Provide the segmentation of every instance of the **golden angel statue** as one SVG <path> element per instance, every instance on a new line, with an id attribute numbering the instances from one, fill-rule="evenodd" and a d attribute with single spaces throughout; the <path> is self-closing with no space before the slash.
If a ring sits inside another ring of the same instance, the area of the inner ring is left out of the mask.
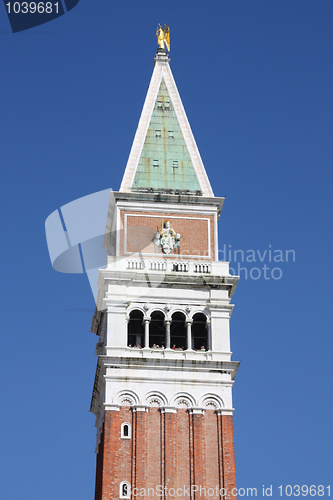
<path id="1" fill-rule="evenodd" d="M 161 26 L 160 24 L 158 27 L 156 33 L 159 48 L 163 49 L 167 48 L 168 52 L 170 52 L 170 31 L 169 26 L 165 24 L 164 27 L 164 31 Z"/>

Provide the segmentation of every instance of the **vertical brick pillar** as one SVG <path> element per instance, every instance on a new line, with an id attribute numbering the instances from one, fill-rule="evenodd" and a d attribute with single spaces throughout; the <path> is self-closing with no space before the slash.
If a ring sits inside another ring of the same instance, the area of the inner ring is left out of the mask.
<path id="1" fill-rule="evenodd" d="M 140 490 L 140 488 L 146 488 L 147 484 L 147 473 L 148 451 L 147 435 L 148 429 L 148 407 L 137 405 L 133 407 L 133 435 L 132 461 L 133 465 L 132 470 L 132 482 L 131 487 Z"/>
<path id="2" fill-rule="evenodd" d="M 191 486 L 196 486 L 199 490 L 194 492 L 192 498 L 195 500 L 200 498 L 200 487 L 205 488 L 205 468 L 206 464 L 205 455 L 205 444 L 204 421 L 204 409 L 192 408 L 190 411 L 190 428 L 192 432 L 192 448 L 191 452 L 192 458 L 191 462 L 193 462 L 191 478 Z"/>
<path id="3" fill-rule="evenodd" d="M 168 490 L 175 487 L 177 476 L 177 460 L 176 453 L 177 431 L 176 425 L 177 415 L 177 410 L 174 408 L 169 408 L 165 407 L 161 409 L 161 417 L 164 421 L 162 426 L 163 432 L 163 438 L 164 470 L 164 480 L 163 485 L 166 489 L 166 493 L 163 498 L 166 499 L 171 498 L 168 494 Z"/>
<path id="4" fill-rule="evenodd" d="M 220 415 L 218 416 L 219 420 L 219 428 L 221 433 L 222 441 L 222 446 L 221 455 L 222 459 L 223 479 L 223 487 L 227 493 L 224 498 L 224 500 L 234 500 L 237 498 L 231 494 L 232 490 L 236 488 L 235 460 L 234 449 L 233 423 L 233 419 L 232 415 Z"/>
<path id="5" fill-rule="evenodd" d="M 162 415 L 157 407 L 149 407 L 148 420 L 147 443 L 148 441 L 147 480 L 147 488 L 154 488 L 158 485 L 163 485 L 162 474 L 162 465 L 161 467 L 162 459 Z M 135 499 L 139 500 L 139 498 Z"/>
<path id="6" fill-rule="evenodd" d="M 219 480 L 219 487 L 220 491 L 224 491 L 224 480 L 223 449 L 223 436 L 222 419 L 222 415 L 220 411 L 217 411 L 217 421 L 218 443 L 218 452 Z M 222 500 L 224 499 L 224 495 L 220 495 L 220 499 Z"/>
<path id="7" fill-rule="evenodd" d="M 119 431 L 120 426 L 119 417 L 119 411 L 116 409 L 105 411 L 104 427 L 104 447 L 103 458 L 102 489 L 101 500 L 110 500 L 110 498 L 119 498 L 119 490 L 118 477 L 119 473 L 118 468 Z"/>

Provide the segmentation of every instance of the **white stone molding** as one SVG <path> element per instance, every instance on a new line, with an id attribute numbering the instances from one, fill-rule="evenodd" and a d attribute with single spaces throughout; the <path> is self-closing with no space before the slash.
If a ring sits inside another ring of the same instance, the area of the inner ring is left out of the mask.
<path id="1" fill-rule="evenodd" d="M 105 411 L 120 411 L 120 405 L 116 404 L 114 404 L 104 403 L 104 407 Z"/>
<path id="2" fill-rule="evenodd" d="M 151 319 L 152 314 L 155 312 L 161 312 L 166 318 L 166 313 L 164 307 L 162 305 L 158 304 L 151 303 L 151 309 L 150 307 L 149 313 L 146 314 L 147 317 L 148 315 Z"/>
<path id="3" fill-rule="evenodd" d="M 137 310 L 143 313 L 144 317 L 143 318 L 144 321 L 151 318 L 151 315 L 155 312 L 160 312 L 164 314 L 166 322 L 172 319 L 173 314 L 178 313 L 178 312 L 184 314 L 186 323 L 188 321 L 193 321 L 193 316 L 198 313 L 205 315 L 207 319 L 207 327 L 210 322 L 210 312 L 206 305 L 202 306 L 195 305 L 191 306 L 180 304 L 175 304 L 169 303 L 165 305 L 158 303 L 151 302 L 147 310 L 141 303 L 135 303 L 131 302 L 127 309 L 126 314 L 126 319 L 129 319 L 131 311 Z"/>
<path id="4" fill-rule="evenodd" d="M 163 408 L 162 406 L 160 410 L 161 412 L 162 413 L 177 413 L 177 409 L 175 407 L 167 406 L 163 406 Z"/>
<path id="5" fill-rule="evenodd" d="M 216 413 L 218 416 L 227 415 L 232 416 L 234 412 L 234 408 L 228 408 L 230 409 L 225 408 L 227 409 L 220 409 L 216 411 Z"/>
<path id="6" fill-rule="evenodd" d="M 205 411 L 205 408 L 194 407 L 196 408 L 191 408 L 188 410 L 190 414 L 197 414 L 204 415 Z"/>
<path id="7" fill-rule="evenodd" d="M 202 407 L 206 409 L 211 409 L 216 410 L 223 409 L 225 405 L 223 399 L 219 396 L 215 394 L 206 394 L 198 401 L 198 406 Z"/>
<path id="8" fill-rule="evenodd" d="M 179 408 L 188 408 L 194 407 L 196 406 L 196 402 L 194 397 L 190 394 L 185 392 L 183 392 L 175 394 L 171 400 L 171 404 L 176 407 Z"/>
<path id="9" fill-rule="evenodd" d="M 206 307 L 199 307 L 195 306 L 197 307 L 193 307 L 191 311 L 188 316 L 188 319 L 192 321 L 193 321 L 193 319 L 194 315 L 199 314 L 204 314 L 202 315 L 206 316 L 206 322 L 208 318 L 208 312 Z"/>
<path id="10" fill-rule="evenodd" d="M 132 406 L 138 404 L 139 404 L 139 399 L 137 395 L 137 394 L 132 391 L 126 390 L 122 391 L 121 391 L 115 396 L 114 401 L 114 403 L 118 404 L 121 406 Z"/>
<path id="11" fill-rule="evenodd" d="M 147 312 L 144 307 L 144 306 L 138 304 L 134 304 L 130 303 L 127 308 L 126 314 L 126 318 L 130 319 L 130 313 L 136 310 L 140 311 L 144 316 L 145 314 L 146 316 Z"/>
<path id="12" fill-rule="evenodd" d="M 149 409 L 148 406 L 144 405 L 133 405 L 132 407 L 132 411 L 135 412 L 148 412 Z"/>
<path id="13" fill-rule="evenodd" d="M 161 407 L 167 405 L 168 402 L 166 396 L 160 392 L 152 391 L 145 396 L 144 400 L 147 405 L 153 407 Z"/>

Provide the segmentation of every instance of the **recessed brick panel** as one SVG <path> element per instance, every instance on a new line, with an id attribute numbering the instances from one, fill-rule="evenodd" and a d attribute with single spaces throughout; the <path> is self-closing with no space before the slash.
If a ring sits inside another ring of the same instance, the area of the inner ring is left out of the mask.
<path id="1" fill-rule="evenodd" d="M 148 255 L 154 257 L 173 258 L 177 256 L 193 258 L 209 258 L 214 260 L 214 215 L 203 216 L 183 213 L 181 216 L 169 212 L 163 213 L 137 212 L 121 211 L 120 213 L 121 227 L 124 230 L 119 232 L 120 236 L 120 255 L 129 255 L 140 252 L 144 255 Z M 153 242 L 154 234 L 160 232 L 167 220 L 169 220 L 174 231 L 181 235 L 180 242 L 180 250 L 174 251 L 170 255 L 165 254 L 159 249 L 154 246 Z"/>

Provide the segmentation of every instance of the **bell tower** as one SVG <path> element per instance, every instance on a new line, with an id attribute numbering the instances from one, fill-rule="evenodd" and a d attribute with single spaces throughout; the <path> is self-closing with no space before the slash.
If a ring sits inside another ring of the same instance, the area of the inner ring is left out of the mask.
<path id="1" fill-rule="evenodd" d="M 231 360 L 229 323 L 232 310 L 231 300 L 238 278 L 229 274 L 229 263 L 218 261 L 217 227 L 224 199 L 215 197 L 204 167 L 173 77 L 167 52 L 159 40 L 159 48 L 155 57 L 153 73 L 119 192 L 111 192 L 105 240 L 108 255 L 106 269 L 99 270 L 97 307 L 92 323 L 92 332 L 99 336 L 96 351 L 98 361 L 90 410 L 96 415 L 97 443 L 96 500 L 133 499 L 137 497 L 235 499 L 235 465 L 234 460 L 232 387 L 239 363 Z"/>

